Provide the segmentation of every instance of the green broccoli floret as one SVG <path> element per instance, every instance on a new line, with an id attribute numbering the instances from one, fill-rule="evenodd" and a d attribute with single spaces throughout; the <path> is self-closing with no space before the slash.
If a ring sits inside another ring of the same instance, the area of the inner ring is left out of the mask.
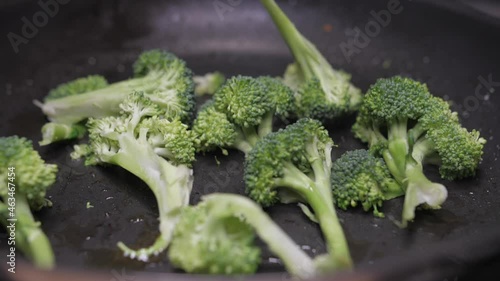
<path id="1" fill-rule="evenodd" d="M 397 76 L 386 79 L 379 79 L 369 90 L 363 102 L 353 130 L 357 137 L 368 143 L 372 152 L 383 157 L 389 170 L 395 179 L 401 184 L 406 192 L 402 218 L 402 227 L 406 226 L 408 221 L 412 221 L 415 216 L 415 210 L 418 205 L 424 204 L 428 207 L 438 209 L 447 198 L 447 190 L 442 184 L 431 182 L 423 173 L 423 164 L 437 164 L 440 168 L 441 176 L 446 179 L 456 179 L 474 175 L 481 158 L 485 140 L 479 137 L 479 132 L 474 130 L 470 132 L 461 126 L 456 113 L 452 112 L 448 104 L 443 100 L 430 94 L 426 85 L 410 79 Z"/>
<path id="2" fill-rule="evenodd" d="M 48 93 L 43 103 L 36 101 L 35 104 L 39 106 L 51 122 L 72 125 L 91 117 L 98 118 L 119 115 L 120 110 L 119 106 L 132 91 L 141 91 L 155 103 L 162 107 L 165 118 L 172 120 L 177 118 L 184 122 L 188 122 L 192 117 L 194 109 L 194 101 L 192 73 L 183 60 L 168 52 L 160 50 L 151 50 L 141 54 L 134 65 L 134 78 L 108 85 L 101 76 L 91 76 L 63 84 Z"/>
<path id="3" fill-rule="evenodd" d="M 67 96 L 73 96 L 97 90 L 102 89 L 108 86 L 108 83 L 104 77 L 97 75 L 91 75 L 86 77 L 77 79 L 73 81 L 65 83 L 50 91 L 44 100 L 53 100 Z M 42 128 L 42 141 L 39 142 L 39 145 L 44 146 L 58 141 L 81 138 L 86 134 L 85 126 L 79 123 L 69 124 L 54 122 L 47 122 Z M 35 104 L 39 105 L 38 101 L 35 101 Z"/>
<path id="4" fill-rule="evenodd" d="M 172 243 L 169 249 L 169 258 L 173 265 L 191 273 L 226 274 L 230 275 L 239 274 L 251 274 L 255 272 L 260 262 L 260 250 L 254 243 L 255 232 L 265 242 L 272 252 L 282 260 L 288 272 L 295 277 L 306 278 L 314 276 L 317 270 L 311 258 L 301 250 L 299 246 L 256 204 L 251 200 L 240 195 L 230 194 L 213 194 L 203 197 L 203 201 L 197 205 L 184 208 L 181 212 L 179 222 L 174 232 Z"/>
<path id="5" fill-rule="evenodd" d="M 276 25 L 291 51 L 295 59 L 295 63 L 291 64 L 287 69 L 284 76 L 284 82 L 294 90 L 296 91 L 296 114 L 300 117 L 307 117 L 319 119 L 333 119 L 342 115 L 353 112 L 358 109 L 361 102 L 362 95 L 360 90 L 350 83 L 351 76 L 343 71 L 335 70 L 322 55 L 313 44 L 300 33 L 275 2 L 274 0 L 261 0 Z"/>
<path id="6" fill-rule="evenodd" d="M 193 124 L 193 130 L 198 139 L 198 151 L 205 152 L 220 148 L 227 154 L 226 148 L 234 148 L 246 153 L 264 136 L 272 132 L 273 117 L 286 118 L 293 108 L 293 92 L 278 80 L 270 77 L 262 77 L 254 78 L 243 76 L 238 76 L 230 79 L 216 92 L 213 99 L 203 106 Z"/>
<path id="7" fill-rule="evenodd" d="M 32 210 L 37 211 L 44 207 L 53 205 L 45 196 L 48 189 L 56 180 L 57 166 L 52 164 L 46 164 L 32 145 L 31 141 L 21 137 L 15 136 L 0 138 L 0 195 L 1 199 L 0 204 L 0 221 L 6 227 L 15 223 L 15 232 L 16 236 L 15 245 L 38 267 L 46 269 L 52 268 L 55 264 L 55 259 L 50 242 L 41 228 L 40 222 L 36 221 L 32 214 Z M 18 219 L 14 223 L 12 219 Z"/>
<path id="8" fill-rule="evenodd" d="M 290 202 L 290 196 L 311 207 L 325 237 L 328 250 L 331 256 L 330 268 L 349 268 L 353 266 L 348 246 L 334 207 L 331 186 L 331 151 L 334 144 L 327 132 L 319 121 L 305 118 L 274 133 L 268 135 L 258 142 L 246 157 L 245 168 L 245 183 L 249 196 L 264 207 L 270 206 L 283 199 L 284 204 Z M 281 198 L 282 192 L 286 192 L 286 198 Z"/>
<path id="9" fill-rule="evenodd" d="M 74 156 L 87 156 L 87 164 L 111 164 L 120 166 L 138 177 L 146 183 L 153 192 L 157 200 L 159 213 L 160 229 L 160 235 L 151 247 L 138 250 L 132 250 L 120 242 L 119 247 L 124 251 L 125 255 L 146 262 L 152 254 L 157 255 L 167 248 L 176 222 L 175 216 L 171 214 L 179 208 L 188 205 L 193 182 L 193 172 L 190 164 L 194 161 L 195 148 L 193 135 L 182 122 L 177 119 L 171 121 L 157 116 L 164 116 L 164 109 L 152 101 L 144 93 L 136 92 L 129 95 L 120 106 L 121 115 L 101 118 L 89 118 L 88 125 L 90 144 L 75 151 Z"/>
<path id="10" fill-rule="evenodd" d="M 207 73 L 202 76 L 193 76 L 193 80 L 195 84 L 195 91 L 194 89 L 195 94 L 199 96 L 206 95 L 213 95 L 217 89 L 221 87 L 225 81 L 225 76 L 220 72 L 216 71 L 216 72 Z"/>
<path id="11" fill-rule="evenodd" d="M 384 217 L 384 214 L 377 209 L 382 206 L 384 200 L 389 200 L 404 195 L 404 191 L 399 183 L 393 179 L 383 159 L 375 157 L 366 150 L 354 150 L 345 153 L 333 163 L 332 172 L 332 190 L 335 205 L 344 210 L 350 207 L 355 207 L 359 204 L 363 207 L 364 211 L 368 211 L 372 209 L 375 216 Z"/>

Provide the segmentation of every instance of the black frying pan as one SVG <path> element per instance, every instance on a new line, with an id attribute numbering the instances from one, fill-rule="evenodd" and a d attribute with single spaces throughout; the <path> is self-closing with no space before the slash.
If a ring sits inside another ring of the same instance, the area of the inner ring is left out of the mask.
<path id="1" fill-rule="evenodd" d="M 298 0 L 279 3 L 302 32 L 321 50 L 334 66 L 352 73 L 354 83 L 364 90 L 378 78 L 401 74 L 426 82 L 433 93 L 451 100 L 467 128 L 477 128 L 488 141 L 483 160 L 476 178 L 455 182 L 441 181 L 435 168 L 426 171 L 430 178 L 443 182 L 449 188 L 449 198 L 440 211 L 419 211 L 415 222 L 407 229 L 398 229 L 390 218 L 399 219 L 402 201 L 398 199 L 385 204 L 384 209 L 389 218 L 378 219 L 359 210 L 340 212 L 353 257 L 361 272 L 373 278 L 386 277 L 393 280 L 404 280 L 409 276 L 421 276 L 415 280 L 440 280 L 476 270 L 500 277 L 494 266 L 499 265 L 498 232 L 500 205 L 499 176 L 500 133 L 497 128 L 500 120 L 498 92 L 500 88 L 499 49 L 500 26 L 496 19 L 453 1 L 454 12 L 427 3 L 401 0 L 402 10 L 356 54 L 347 59 L 339 45 L 352 37 L 350 30 L 356 27 L 363 29 L 372 18 L 371 12 L 386 9 L 388 1 L 306 1 Z M 21 35 L 22 17 L 30 18 L 41 9 L 35 1 L 6 1 L 0 9 L 0 105 L 0 136 L 16 134 L 38 141 L 45 117 L 32 103 L 32 99 L 40 99 L 57 84 L 89 74 L 102 74 L 112 82 L 131 76 L 131 63 L 143 49 L 164 48 L 180 55 L 197 74 L 218 70 L 228 75 L 281 75 L 292 57 L 266 12 L 256 0 L 221 1 L 74 1 L 65 5 L 25 43 L 20 43 L 17 55 L 6 36 L 10 31 Z M 57 183 L 48 194 L 55 205 L 36 214 L 53 245 L 59 268 L 102 270 L 104 280 L 110 280 L 123 270 L 134 271 L 175 272 L 164 254 L 148 265 L 122 257 L 115 244 L 118 240 L 138 247 L 150 244 L 157 235 L 157 211 L 154 197 L 141 181 L 118 167 L 84 167 L 82 163 L 71 161 L 69 155 L 73 142 L 38 148 L 45 159 L 60 166 Z M 217 154 L 200 155 L 194 167 L 195 180 L 191 203 L 196 204 L 204 193 L 216 192 L 243 193 L 242 171 L 243 155 L 233 150 L 228 157 Z M 275 221 L 312 255 L 323 253 L 325 249 L 318 227 L 307 219 L 295 205 L 282 205 L 267 209 Z M 333 151 L 336 158 L 347 150 L 364 147 L 350 132 L 353 117 L 326 124 L 339 148 Z M 280 272 L 284 270 L 279 264 L 273 263 L 269 252 L 264 252 L 260 272 Z M 492 80 L 492 91 L 486 96 L 484 80 Z M 214 8 L 221 3 L 227 4 L 223 10 Z M 86 209 L 87 201 L 95 207 Z M 5 250 L 4 235 L 0 243 Z M 221 162 L 217 167 L 215 156 Z M 493 270 L 482 269 L 490 265 Z"/>

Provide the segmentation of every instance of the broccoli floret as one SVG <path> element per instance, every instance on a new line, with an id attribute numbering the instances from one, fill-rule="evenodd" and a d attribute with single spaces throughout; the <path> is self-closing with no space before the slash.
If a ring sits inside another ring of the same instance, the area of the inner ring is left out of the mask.
<path id="1" fill-rule="evenodd" d="M 41 268 L 48 269 L 52 268 L 55 264 L 55 260 L 51 245 L 49 240 L 41 228 L 40 222 L 36 221 L 32 214 L 32 211 L 37 211 L 44 207 L 53 205 L 50 201 L 45 198 L 46 192 L 56 179 L 57 170 L 57 166 L 52 164 L 46 164 L 32 145 L 31 141 L 25 138 L 16 136 L 0 137 L 0 195 L 1 199 L 0 204 L 0 221 L 6 227 L 12 224 L 11 219 L 18 219 L 15 223 L 16 245 L 37 266 Z"/>
<path id="2" fill-rule="evenodd" d="M 76 124 L 81 121 L 91 117 L 98 118 L 109 116 L 117 116 L 120 112 L 119 106 L 132 91 L 141 91 L 155 103 L 162 107 L 165 118 L 172 120 L 177 118 L 184 122 L 188 122 L 192 117 L 194 109 L 194 100 L 192 74 L 191 70 L 187 68 L 185 62 L 168 52 L 160 50 L 151 50 L 141 54 L 134 65 L 134 78 L 107 85 L 104 79 L 99 76 L 91 76 L 63 84 L 51 91 L 42 103 L 35 100 L 35 104 L 39 106 L 51 122 L 60 123 L 68 125 Z"/>
<path id="3" fill-rule="evenodd" d="M 202 76 L 193 76 L 193 80 L 195 84 L 195 91 L 194 89 L 195 94 L 199 96 L 206 95 L 213 95 L 219 87 L 220 88 L 225 81 L 225 76 L 220 72 L 215 72 L 207 73 Z"/>
<path id="4" fill-rule="evenodd" d="M 406 192 L 402 218 L 402 227 L 406 226 L 408 222 L 414 220 L 416 207 L 424 203 L 427 207 L 436 209 L 441 207 L 447 197 L 447 190 L 444 185 L 432 182 L 423 174 L 423 164 L 437 164 L 440 168 L 441 176 L 446 179 L 456 179 L 474 175 L 481 158 L 484 145 L 486 141 L 480 137 L 477 131 L 470 132 L 461 126 L 456 113 L 452 112 L 448 104 L 443 100 L 430 94 L 426 85 L 410 79 L 397 76 L 386 79 L 379 79 L 369 90 L 363 102 L 353 130 L 357 137 L 368 143 L 372 152 L 383 157 L 389 170 L 395 179 L 401 184 Z"/>
<path id="5" fill-rule="evenodd" d="M 293 92 L 278 80 L 270 77 L 262 77 L 254 78 L 243 76 L 238 76 L 230 79 L 215 93 L 213 100 L 208 102 L 200 111 L 193 125 L 193 129 L 198 139 L 198 151 L 204 152 L 213 150 L 219 147 L 226 153 L 225 148 L 234 148 L 246 153 L 264 136 L 272 132 L 273 117 L 277 116 L 284 119 L 293 108 Z"/>
<path id="6" fill-rule="evenodd" d="M 90 144 L 74 151 L 73 157 L 84 155 L 88 157 L 87 164 L 99 164 L 104 163 L 117 165 L 127 170 L 145 182 L 153 192 L 157 200 L 159 213 L 160 229 L 160 235 L 151 247 L 138 250 L 132 250 L 120 242 L 119 247 L 124 251 L 125 255 L 143 261 L 147 261 L 151 255 L 157 255 L 167 248 L 177 219 L 171 214 L 179 208 L 188 205 L 193 182 L 193 172 L 190 164 L 194 161 L 195 148 L 193 135 L 184 124 L 177 119 L 171 121 L 157 116 L 164 116 L 164 109 L 152 101 L 143 92 L 135 92 L 127 97 L 120 106 L 121 115 L 101 118 L 89 118 L 88 125 Z"/>
<path id="7" fill-rule="evenodd" d="M 361 91 L 350 82 L 350 75 L 342 71 L 334 69 L 311 42 L 304 37 L 296 28 L 279 7 L 274 0 L 261 0 L 276 25 L 291 51 L 295 59 L 295 63 L 288 66 L 284 76 L 284 80 L 286 84 L 296 91 L 296 114 L 300 117 L 308 117 L 322 120 L 335 118 L 357 110 L 361 102 Z"/>
<path id="8" fill-rule="evenodd" d="M 387 167 L 382 159 L 374 156 L 366 150 L 349 151 L 344 154 L 333 163 L 332 172 L 332 190 L 335 205 L 342 209 L 346 210 L 350 207 L 356 207 L 359 203 L 363 208 L 365 212 L 373 209 L 373 214 L 378 217 L 384 217 L 384 215 L 378 208 L 382 207 L 383 201 L 388 200 L 404 195 L 404 191 L 399 183 L 393 179 Z"/>
<path id="9" fill-rule="evenodd" d="M 97 90 L 102 89 L 108 86 L 108 82 L 104 77 L 97 75 L 91 75 L 86 77 L 77 79 L 73 81 L 60 85 L 56 88 L 51 90 L 45 98 L 45 101 L 56 100 L 68 96 L 73 96 Z M 81 124 L 69 124 L 54 122 L 48 122 L 42 128 L 42 141 L 38 142 L 42 146 L 48 145 L 55 142 L 72 139 L 81 138 L 86 134 L 85 126 Z M 42 106 L 37 100 L 35 104 Z"/>
<path id="10" fill-rule="evenodd" d="M 256 204 L 251 200 L 240 195 L 230 194 L 212 194 L 204 197 L 202 202 L 197 205 L 184 208 L 181 212 L 179 222 L 174 232 L 172 243 L 169 249 L 169 257 L 173 265 L 191 273 L 228 274 L 250 274 L 255 272 L 260 262 L 260 250 L 254 243 L 255 233 L 265 242 L 272 252 L 280 258 L 291 275 L 301 278 L 308 278 L 316 274 L 315 264 L 309 256 L 303 252 L 297 244 Z"/>
<path id="11" fill-rule="evenodd" d="M 245 176 L 246 190 L 249 196 L 264 207 L 270 206 L 280 201 L 282 192 L 286 192 L 284 203 L 291 202 L 291 197 L 311 207 L 325 237 L 328 250 L 331 258 L 330 268 L 349 268 L 353 266 L 346 240 L 334 207 L 331 186 L 331 151 L 334 144 L 327 132 L 319 121 L 305 118 L 274 133 L 268 135 L 258 142 L 246 157 L 245 166 Z"/>

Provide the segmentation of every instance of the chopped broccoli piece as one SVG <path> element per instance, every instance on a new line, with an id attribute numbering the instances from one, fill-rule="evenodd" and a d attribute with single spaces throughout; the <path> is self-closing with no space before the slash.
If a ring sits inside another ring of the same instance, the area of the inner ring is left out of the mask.
<path id="1" fill-rule="evenodd" d="M 194 161 L 195 148 L 193 135 L 184 124 L 177 119 L 171 121 L 157 116 L 164 116 L 164 109 L 147 97 L 143 92 L 136 92 L 129 95 L 120 106 L 121 115 L 101 118 L 89 118 L 88 125 L 90 142 L 89 146 L 79 146 L 72 157 L 84 155 L 88 157 L 87 164 L 99 164 L 104 163 L 117 165 L 127 170 L 145 182 L 153 192 L 157 200 L 159 213 L 160 227 L 160 235 L 151 247 L 138 250 L 132 250 L 120 242 L 118 246 L 124 251 L 125 255 L 143 261 L 147 261 L 151 255 L 157 255 L 166 249 L 170 241 L 176 220 L 172 214 L 178 209 L 188 204 L 193 182 L 193 172 L 190 164 Z"/>
<path id="2" fill-rule="evenodd" d="M 383 201 L 404 195 L 404 191 L 399 183 L 393 179 L 383 159 L 375 157 L 366 150 L 349 151 L 344 154 L 333 163 L 332 172 L 332 189 L 335 205 L 344 210 L 350 207 L 355 207 L 360 203 L 365 211 L 373 210 L 373 215 L 384 218 L 384 214 L 377 208 L 382 207 Z"/>
<path id="3" fill-rule="evenodd" d="M 134 65 L 134 71 L 135 77 L 131 79 L 114 83 L 108 85 L 102 76 L 91 76 L 63 84 L 50 92 L 43 102 L 34 101 L 39 106 L 51 122 L 72 125 L 91 117 L 98 118 L 109 116 L 116 116 L 120 114 L 120 105 L 131 92 L 140 91 L 163 109 L 164 117 L 170 120 L 179 119 L 184 122 L 190 122 L 194 111 L 194 100 L 192 74 L 191 70 L 186 66 L 185 62 L 168 52 L 160 50 L 151 50 L 141 54 Z"/>
<path id="4" fill-rule="evenodd" d="M 286 118 L 293 107 L 293 92 L 278 80 L 270 77 L 262 77 L 254 78 L 243 76 L 238 76 L 230 79 L 215 93 L 213 100 L 209 101 L 203 106 L 193 124 L 193 130 L 198 138 L 198 151 L 204 152 L 220 148 L 227 154 L 226 148 L 234 148 L 246 153 L 264 136 L 272 132 L 273 117 Z"/>
<path id="5" fill-rule="evenodd" d="M 175 230 L 169 252 L 169 258 L 174 265 L 190 273 L 229 274 L 250 274 L 255 272 L 260 262 L 260 250 L 254 243 L 255 232 L 265 242 L 272 252 L 280 258 L 291 275 L 301 278 L 306 278 L 314 276 L 317 270 L 311 258 L 301 250 L 299 246 L 256 204 L 248 198 L 233 194 L 212 194 L 204 197 L 202 202 L 197 205 L 184 208 L 181 212 L 179 222 Z"/>
<path id="6" fill-rule="evenodd" d="M 36 221 L 32 214 L 32 211 L 37 211 L 44 207 L 49 207 L 53 204 L 45 198 L 47 189 L 56 181 L 57 166 L 52 164 L 46 164 L 32 145 L 31 141 L 25 138 L 16 136 L 0 137 L 0 195 L 1 199 L 0 204 L 0 221 L 6 228 L 10 223 L 8 219 L 17 219 L 15 224 L 16 246 L 38 267 L 46 269 L 54 268 L 55 260 L 51 245 L 49 240 L 41 228 L 40 222 Z"/>
<path id="7" fill-rule="evenodd" d="M 201 96 L 206 94 L 209 95 L 213 95 L 217 89 L 221 87 L 225 81 L 225 76 L 220 72 L 211 72 L 206 74 L 202 76 L 193 76 L 193 80 L 195 84 L 195 89 L 194 91 L 196 95 Z"/>
<path id="8" fill-rule="evenodd" d="M 260 0 L 265 7 L 272 18 L 295 58 L 295 62 L 287 67 L 284 77 L 284 82 L 293 89 L 296 93 L 295 99 L 296 103 L 296 114 L 300 117 L 308 117 L 322 120 L 327 119 L 333 119 L 346 114 L 351 113 L 358 109 L 361 102 L 362 95 L 360 90 L 353 85 L 350 81 L 351 76 L 343 71 L 335 70 L 311 42 L 300 33 L 275 2 L 274 0 Z"/>
<path id="9" fill-rule="evenodd" d="M 245 166 L 245 183 L 249 196 L 264 207 L 270 206 L 280 201 L 280 194 L 284 191 L 286 195 L 283 203 L 297 201 L 308 204 L 312 209 L 325 237 L 329 254 L 331 256 L 330 269 L 341 268 L 352 268 L 352 262 L 348 246 L 334 207 L 331 186 L 331 151 L 334 144 L 327 132 L 319 121 L 305 118 L 274 133 L 268 135 L 258 142 L 246 157 Z"/>
<path id="10" fill-rule="evenodd" d="M 434 164 L 440 167 L 441 176 L 446 179 L 457 179 L 474 175 L 481 158 L 485 141 L 474 129 L 471 133 L 461 126 L 456 113 L 451 111 L 448 104 L 443 100 L 430 94 L 426 85 L 410 79 L 397 76 L 386 79 L 379 79 L 369 90 L 363 102 L 353 130 L 357 137 L 368 143 L 372 152 L 383 157 L 389 170 L 394 178 L 401 184 L 406 192 L 401 225 L 405 227 L 409 221 L 414 220 L 416 207 L 424 203 L 428 208 L 439 209 L 447 197 L 447 190 L 444 185 L 430 181 L 423 173 L 423 164 Z"/>
<path id="11" fill-rule="evenodd" d="M 39 142 L 39 145 L 44 146 L 56 142 L 64 140 L 74 139 L 78 139 L 83 137 L 86 133 L 86 129 L 84 125 L 78 124 L 65 124 L 49 122 L 45 124 L 42 128 L 42 141 Z"/>

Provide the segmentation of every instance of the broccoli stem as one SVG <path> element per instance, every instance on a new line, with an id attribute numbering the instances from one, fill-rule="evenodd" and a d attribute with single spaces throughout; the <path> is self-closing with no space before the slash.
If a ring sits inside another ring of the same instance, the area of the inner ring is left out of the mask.
<path id="1" fill-rule="evenodd" d="M 258 136 L 261 138 L 269 134 L 273 131 L 273 120 L 274 112 L 268 112 L 263 118 L 261 122 L 258 127 Z"/>
<path id="2" fill-rule="evenodd" d="M 28 202 L 24 196 L 16 194 L 15 199 L 16 199 L 15 212 L 17 221 L 16 226 L 17 245 L 33 262 L 38 267 L 44 269 L 50 269 L 54 267 L 55 263 L 55 258 L 49 239 L 42 230 L 40 226 L 40 222 L 35 221 Z"/>
<path id="3" fill-rule="evenodd" d="M 413 220 L 415 217 L 415 210 L 417 206 L 424 204 L 433 209 L 439 209 L 441 205 L 447 199 L 447 191 L 444 185 L 432 182 L 424 175 L 422 164 L 411 160 L 407 167 L 406 173 L 407 177 L 405 182 L 406 186 L 406 193 L 403 208 L 402 222 L 400 226 L 406 227 L 408 222 Z"/>
<path id="4" fill-rule="evenodd" d="M 260 140 L 260 138 L 255 128 L 253 127 L 243 127 L 241 128 L 245 139 L 252 147 Z"/>
<path id="5" fill-rule="evenodd" d="M 72 139 L 81 138 L 85 135 L 86 129 L 84 125 L 76 124 L 72 124 L 72 125 L 56 123 L 51 122 L 45 124 L 42 128 L 42 141 L 39 142 L 40 145 L 43 146 L 56 142 L 64 140 L 68 140 Z"/>
<path id="6" fill-rule="evenodd" d="M 259 207 L 251 201 L 236 195 L 224 194 L 216 194 L 205 196 L 204 201 L 209 203 L 213 209 L 215 217 L 217 212 L 223 215 L 232 214 L 240 214 L 244 217 L 244 221 L 254 228 L 258 235 L 268 246 L 283 262 L 288 272 L 292 275 L 304 279 L 312 277 L 316 274 L 315 264 L 310 257 L 300 249 L 300 247 Z"/>
<path id="7" fill-rule="evenodd" d="M 118 114 L 120 111 L 119 104 L 133 91 L 142 91 L 149 93 L 160 86 L 168 85 L 168 81 L 163 81 L 161 73 L 152 72 L 146 76 L 119 82 L 112 84 L 107 87 L 87 93 L 60 98 L 47 101 L 43 104 L 38 104 L 44 113 L 51 121 L 66 124 L 73 124 L 90 117 L 98 118 Z"/>
<path id="8" fill-rule="evenodd" d="M 141 139 L 137 140 L 131 133 L 124 133 L 117 138 L 120 143 L 121 150 L 110 158 L 108 162 L 119 166 L 127 170 L 138 177 L 146 183 L 153 192 L 157 200 L 160 224 L 160 235 L 152 246 L 138 250 L 133 250 L 127 247 L 121 242 L 118 243 L 118 247 L 123 250 L 125 255 L 133 258 L 137 258 L 142 261 L 147 261 L 150 255 L 157 255 L 163 251 L 168 247 L 177 219 L 174 212 L 179 208 L 188 205 L 189 197 L 192 187 L 192 170 L 184 165 L 174 166 L 164 159 L 157 155 L 145 139 Z"/>
<path id="9" fill-rule="evenodd" d="M 391 125 L 388 130 L 388 147 L 381 153 L 390 171 L 399 183 L 403 183 L 405 176 L 406 165 L 407 157 L 409 150 L 408 138 L 407 131 L 407 120 L 395 120 Z"/>
<path id="10" fill-rule="evenodd" d="M 300 33 L 295 26 L 283 12 L 275 2 L 274 0 L 261 0 L 261 2 L 265 7 L 279 30 L 291 51 L 296 61 L 300 67 L 301 74 L 308 79 L 313 77 L 314 75 L 313 71 L 310 69 L 309 60 L 306 54 L 308 54 L 311 52 L 307 48 L 316 48 L 306 40 Z M 308 42 L 309 46 L 303 46 L 307 44 Z M 320 61 L 322 58 L 319 58 Z"/>
<path id="11" fill-rule="evenodd" d="M 348 246 L 343 230 L 333 205 L 332 196 L 326 197 L 324 191 L 331 189 L 330 181 L 322 179 L 316 182 L 311 179 L 291 163 L 284 163 L 283 177 L 275 181 L 275 186 L 286 186 L 290 187 L 302 197 L 312 208 L 321 228 L 323 234 L 325 238 L 329 254 L 332 259 L 332 269 L 340 268 L 345 269 L 352 268 L 353 265 Z"/>

